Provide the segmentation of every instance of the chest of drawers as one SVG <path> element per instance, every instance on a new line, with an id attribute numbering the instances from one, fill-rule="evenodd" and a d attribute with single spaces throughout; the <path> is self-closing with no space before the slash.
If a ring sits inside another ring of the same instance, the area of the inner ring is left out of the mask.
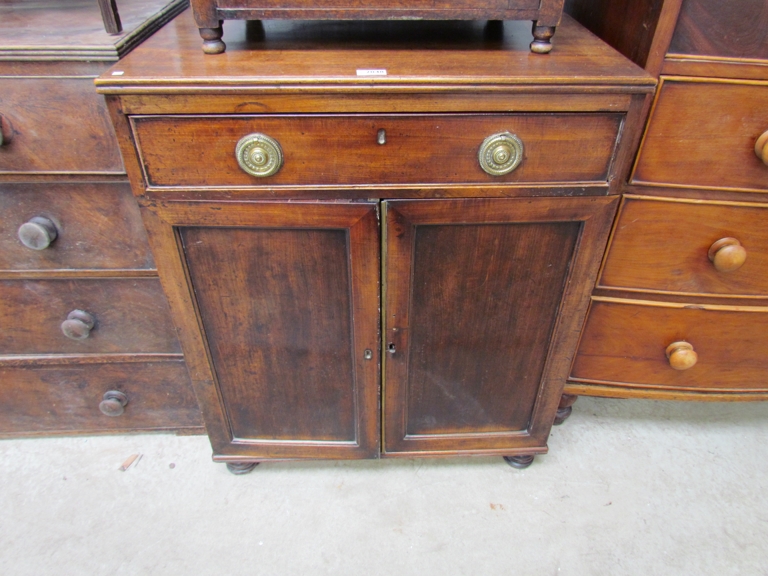
<path id="1" fill-rule="evenodd" d="M 467 21 L 460 35 L 448 37 L 433 23 L 393 40 L 396 24 L 269 23 L 261 40 L 249 40 L 245 23 L 229 23 L 225 61 L 201 55 L 191 14 L 181 16 L 96 82 L 110 105 L 134 193 L 137 198 L 217 460 L 240 472 L 265 459 L 496 454 L 521 467 L 544 451 L 617 202 L 617 185 L 625 175 L 654 80 L 569 20 L 560 27 L 558 51 L 545 58 L 530 55 L 519 23 L 500 29 Z"/>
<path id="2" fill-rule="evenodd" d="M 574 1 L 569 9 L 596 32 L 661 78 L 649 120 L 625 193 L 593 299 L 593 303 L 566 393 L 607 396 L 710 400 L 748 400 L 768 398 L 768 333 L 765 328 L 768 297 L 765 226 L 767 215 L 768 169 L 765 144 L 768 139 L 768 5 L 762 0 L 743 0 L 725 3 L 706 0 L 669 0 L 655 6 L 629 0 L 614 3 Z"/>
<path id="3" fill-rule="evenodd" d="M 96 2 L 66 2 L 57 7 L 25 2 L 4 2 L 0 8 L 0 283 L 0 436 L 172 429 L 200 432 L 202 423 L 136 202 L 130 191 L 117 142 L 103 98 L 94 92 L 93 79 L 181 10 L 182 4 L 131 0 L 121 2 L 125 32 L 111 36 L 105 32 Z"/>

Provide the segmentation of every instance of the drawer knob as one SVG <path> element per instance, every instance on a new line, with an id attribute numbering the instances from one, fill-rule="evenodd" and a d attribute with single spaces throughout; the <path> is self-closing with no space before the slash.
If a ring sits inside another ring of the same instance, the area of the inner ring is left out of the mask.
<path id="1" fill-rule="evenodd" d="M 731 272 L 737 270 L 744 264 L 747 257 L 747 253 L 745 249 L 736 238 L 728 237 L 718 240 L 710 246 L 708 253 L 708 257 L 718 272 Z"/>
<path id="2" fill-rule="evenodd" d="M 757 156 L 764 164 L 768 165 L 768 130 L 759 136 L 755 143 L 755 152 Z"/>
<path id="3" fill-rule="evenodd" d="M 106 416 L 115 417 L 122 415 L 125 411 L 125 407 L 128 403 L 128 398 L 123 392 L 112 390 L 105 393 L 102 400 L 99 404 L 100 411 Z"/>
<path id="4" fill-rule="evenodd" d="M 18 230 L 18 238 L 24 246 L 33 250 L 43 250 L 49 247 L 52 242 L 57 238 L 58 232 L 55 225 L 50 219 L 40 216 L 31 218 L 28 222 L 21 225 Z"/>
<path id="5" fill-rule="evenodd" d="M 283 153 L 279 143 L 274 139 L 264 134 L 258 133 L 252 133 L 240 139 L 236 146 L 236 158 L 240 168 L 250 175 L 258 177 L 267 177 L 273 175 L 279 171 L 283 163 Z"/>
<path id="6" fill-rule="evenodd" d="M 7 145 L 12 139 L 13 133 L 13 129 L 10 122 L 6 116 L 0 114 L 0 146 Z"/>
<path id="7" fill-rule="evenodd" d="M 91 330 L 94 328 L 95 322 L 94 316 L 87 312 L 80 310 L 73 310 L 68 314 L 67 318 L 61 325 L 62 333 L 67 337 L 74 340 L 83 340 L 88 338 Z"/>
<path id="8" fill-rule="evenodd" d="M 697 362 L 698 356 L 690 343 L 682 341 L 671 343 L 666 349 L 666 355 L 672 368 L 676 370 L 686 370 L 692 368 Z"/>
<path id="9" fill-rule="evenodd" d="M 517 168 L 522 161 L 524 148 L 522 142 L 519 137 L 509 132 L 504 132 L 490 136 L 484 140 L 479 149 L 478 157 L 481 168 L 487 173 L 494 176 L 498 176 L 508 174 Z"/>

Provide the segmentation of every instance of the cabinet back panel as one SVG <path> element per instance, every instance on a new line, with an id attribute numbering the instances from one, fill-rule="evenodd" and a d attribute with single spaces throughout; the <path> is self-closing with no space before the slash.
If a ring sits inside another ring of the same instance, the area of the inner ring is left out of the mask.
<path id="1" fill-rule="evenodd" d="M 247 439 L 341 442 L 356 441 L 354 368 L 353 364 L 348 238 L 345 230 L 213 228 L 181 228 L 186 259 L 227 416 L 234 438 Z"/>
<path id="2" fill-rule="evenodd" d="M 417 226 L 414 252 L 410 336 L 410 371 L 408 390 L 406 430 L 409 435 L 502 432 L 526 430 L 530 419 L 548 351 L 548 346 L 580 224 L 576 222 L 522 224 Z"/>

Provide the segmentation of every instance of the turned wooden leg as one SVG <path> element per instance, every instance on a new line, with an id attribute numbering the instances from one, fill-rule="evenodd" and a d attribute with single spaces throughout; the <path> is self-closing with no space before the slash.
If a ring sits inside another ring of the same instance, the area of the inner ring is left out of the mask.
<path id="1" fill-rule="evenodd" d="M 226 465 L 229 472 L 235 475 L 241 475 L 246 474 L 252 471 L 259 463 L 257 462 L 227 462 Z"/>
<path id="2" fill-rule="evenodd" d="M 219 26 L 212 28 L 199 28 L 199 33 L 203 40 L 203 52 L 207 54 L 216 54 L 223 53 L 226 49 L 226 45 L 221 39 L 223 35 L 223 28 L 220 20 Z"/>
<path id="3" fill-rule="evenodd" d="M 534 460 L 534 455 L 523 455 L 519 456 L 503 456 L 504 460 L 512 467 L 518 469 L 522 469 L 526 468 L 530 466 Z"/>
<path id="4" fill-rule="evenodd" d="M 579 397 L 575 395 L 563 394 L 560 400 L 554 423 L 554 425 L 560 425 L 572 414 L 572 406 Z"/>
<path id="5" fill-rule="evenodd" d="M 555 32 L 556 27 L 552 26 L 540 26 L 534 21 L 532 31 L 534 39 L 530 46 L 531 51 L 535 53 L 542 54 L 549 53 L 552 49 L 551 39 Z"/>

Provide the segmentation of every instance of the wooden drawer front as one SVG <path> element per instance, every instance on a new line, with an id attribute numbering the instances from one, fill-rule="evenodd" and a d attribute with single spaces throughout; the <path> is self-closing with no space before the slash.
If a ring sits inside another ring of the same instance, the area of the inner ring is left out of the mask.
<path id="1" fill-rule="evenodd" d="M 724 391 L 768 390 L 768 314 L 764 308 L 734 310 L 674 307 L 649 303 L 627 303 L 595 301 L 590 311 L 572 372 L 572 379 L 640 387 Z M 691 344 L 698 356 L 698 362 L 686 371 L 671 368 L 665 352 L 668 345 L 683 340 Z"/>
<path id="2" fill-rule="evenodd" d="M 0 367 L 0 434 L 112 431 L 198 427 L 202 427 L 202 418 L 190 384 L 184 363 L 180 361 L 163 362 L 41 366 L 33 367 Z M 123 392 L 129 400 L 120 416 L 106 416 L 99 409 L 104 393 L 112 390 Z"/>
<path id="3" fill-rule="evenodd" d="M 170 318 L 168 306 L 158 280 L 154 278 L 132 279 L 68 280 L 0 280 L 0 323 L 4 327 L 0 334 L 0 355 L 32 354 L 125 353 L 181 353 Z M 88 337 L 82 340 L 74 340 L 63 335 L 61 325 L 73 310 L 85 311 L 94 317 L 95 324 Z"/>
<path id="4" fill-rule="evenodd" d="M 10 271 L 88 269 L 92 270 L 155 269 L 143 224 L 135 200 L 127 183 L 107 184 L 65 184 L 58 183 L 44 185 L 0 184 L 0 271 Z M 19 227 L 39 217 L 48 219 L 55 227 L 55 238 L 46 249 L 32 249 L 24 245 L 19 238 Z"/>
<path id="5" fill-rule="evenodd" d="M 517 10 L 538 11 L 540 4 L 539 0 L 487 0 L 480 4 L 473 0 L 441 0 L 438 4 L 433 0 L 410 0 L 404 5 L 401 0 L 380 0 L 374 4 L 363 0 L 217 0 L 216 5 L 220 11 L 241 11 L 245 9 L 261 11 L 267 14 L 266 18 L 283 17 L 321 18 L 330 12 L 335 17 L 369 19 L 395 19 L 400 18 L 411 19 L 421 17 L 448 18 L 457 19 L 464 17 L 467 11 L 470 15 L 503 14 Z M 296 12 L 304 13 L 297 17 Z"/>
<path id="6" fill-rule="evenodd" d="M 0 78 L 0 114 L 11 128 L 12 138 L 0 147 L 0 173 L 44 173 L 59 172 L 122 173 L 124 169 L 115 136 L 103 98 L 95 92 L 92 78 Z"/>
<path id="7" fill-rule="evenodd" d="M 508 182 L 603 182 L 607 180 L 623 116 L 619 114 L 522 114 L 514 115 L 336 116 L 145 116 L 131 118 L 149 186 L 229 186 L 405 183 Z M 279 141 L 284 155 L 284 165 L 274 176 L 254 177 L 243 171 L 236 162 L 235 149 L 239 139 L 251 133 L 263 133 Z M 479 148 L 487 137 L 505 131 L 517 134 L 524 146 L 523 162 L 512 172 L 503 176 L 491 176 L 481 169 L 478 159 Z M 378 144 L 379 130 L 385 130 L 386 144 Z"/>
<path id="8" fill-rule="evenodd" d="M 712 0 L 683 0 L 675 31 L 668 52 L 676 55 L 709 56 L 732 59 L 746 58 L 768 60 L 768 4 L 763 0 L 742 0 L 734 1 Z"/>
<path id="9" fill-rule="evenodd" d="M 768 296 L 768 206 L 720 203 L 702 203 L 627 196 L 622 206 L 598 285 L 602 287 L 659 292 L 735 296 Z M 746 252 L 746 259 L 740 269 L 724 272 L 718 271 L 708 256 L 711 246 L 719 240 L 728 237 L 736 239 Z"/>
<path id="10" fill-rule="evenodd" d="M 755 154 L 755 142 L 768 128 L 768 83 L 741 84 L 733 82 L 720 82 L 665 80 L 662 84 L 640 152 L 633 179 L 637 183 L 682 185 L 725 189 L 768 190 L 768 166 Z"/>

